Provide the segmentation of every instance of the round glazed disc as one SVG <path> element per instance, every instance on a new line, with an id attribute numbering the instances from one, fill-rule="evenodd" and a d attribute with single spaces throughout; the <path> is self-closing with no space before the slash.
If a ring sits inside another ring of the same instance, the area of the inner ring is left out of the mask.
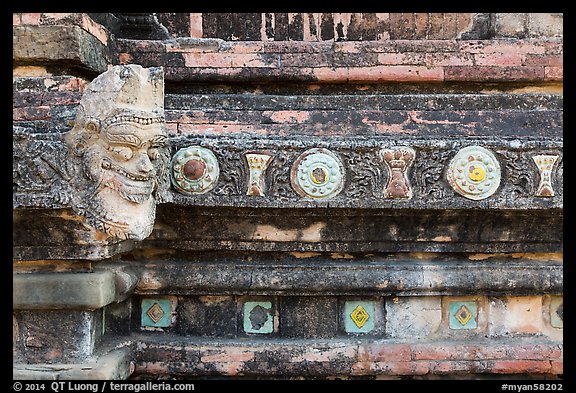
<path id="1" fill-rule="evenodd" d="M 219 175 L 219 165 L 216 157 L 212 151 L 206 148 L 199 146 L 191 146 L 181 149 L 173 156 L 171 166 L 171 179 L 174 186 L 178 191 L 187 194 L 202 194 L 210 191 L 216 186 Z"/>
<path id="2" fill-rule="evenodd" d="M 492 195 L 497 189 L 500 183 L 501 175 L 499 162 L 491 151 L 479 146 L 470 146 L 460 150 L 450 162 L 447 173 L 447 179 L 452 188 L 458 193 L 469 199 L 476 200 L 484 199 Z"/>
<path id="3" fill-rule="evenodd" d="M 344 184 L 344 173 L 343 166 L 339 158 L 329 150 L 320 148 L 314 148 L 306 151 L 300 155 L 293 165 L 291 171 L 291 182 L 293 187 L 298 194 L 303 197 L 309 197 L 317 199 L 325 199 L 334 197 L 341 192 Z"/>

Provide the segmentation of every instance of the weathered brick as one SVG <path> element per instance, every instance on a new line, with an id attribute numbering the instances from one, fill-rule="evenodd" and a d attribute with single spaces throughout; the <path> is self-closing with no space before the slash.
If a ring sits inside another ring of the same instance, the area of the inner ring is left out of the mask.
<path id="1" fill-rule="evenodd" d="M 503 82 L 520 81 L 544 81 L 544 67 L 536 66 L 507 67 L 487 66 L 448 66 L 444 68 L 445 81 L 459 81 L 482 82 L 495 82 L 499 81 Z"/>
<path id="2" fill-rule="evenodd" d="M 523 65 L 525 58 L 525 54 L 515 53 L 492 53 L 486 54 L 480 53 L 474 54 L 474 59 L 475 65 L 482 66 L 519 66 Z"/>
<path id="3" fill-rule="evenodd" d="M 379 362 L 386 361 L 391 362 L 395 361 L 400 362 L 407 362 L 412 360 L 411 347 L 409 344 L 380 344 L 375 345 L 359 346 L 359 359 L 363 361 L 370 361 Z"/>
<path id="4" fill-rule="evenodd" d="M 441 52 L 434 52 L 430 53 L 424 53 L 424 64 L 429 67 L 446 66 L 470 66 L 474 65 L 474 59 L 471 54 L 463 53 Z"/>
<path id="5" fill-rule="evenodd" d="M 271 122 L 280 123 L 305 123 L 309 122 L 311 115 L 309 111 L 287 110 L 282 111 L 264 111 L 261 115 L 265 118 L 269 118 Z"/>
<path id="6" fill-rule="evenodd" d="M 254 357 L 254 348 L 246 347 L 245 348 L 233 346 L 221 346 L 217 350 L 211 349 L 204 350 L 200 349 L 200 361 L 205 363 L 232 362 L 244 362 L 252 360 Z"/>
<path id="7" fill-rule="evenodd" d="M 552 368 L 550 361 L 546 360 L 497 360 L 490 363 L 490 371 L 494 373 L 509 374 L 538 373 L 550 373 Z"/>
<path id="8" fill-rule="evenodd" d="M 410 66 L 396 65 L 391 66 L 359 67 L 353 67 L 349 68 L 348 77 L 348 81 L 386 81 L 397 82 L 418 81 L 422 82 L 429 81 L 440 81 L 444 80 L 444 73 L 441 67 Z"/>
<path id="9" fill-rule="evenodd" d="M 542 55 L 534 55 L 528 54 L 525 60 L 523 65 L 531 66 L 532 65 L 536 65 L 536 66 L 540 65 L 544 66 L 561 67 L 563 66 L 563 56 L 559 55 L 548 55 L 550 54 Z"/>
<path id="10" fill-rule="evenodd" d="M 21 24 L 24 25 L 39 25 L 40 23 L 41 13 L 22 13 L 21 16 Z"/>
<path id="11" fill-rule="evenodd" d="M 13 113 L 13 121 L 25 121 L 46 120 L 51 118 L 51 106 L 35 106 L 33 107 L 24 107 L 14 108 Z"/>
<path id="12" fill-rule="evenodd" d="M 467 40 L 459 42 L 459 51 L 464 52 L 479 53 L 483 54 L 498 53 L 532 54 L 545 54 L 545 46 L 541 45 L 541 41 L 535 40 L 519 40 L 513 41 L 507 40 L 503 41 L 493 40 Z"/>
<path id="13" fill-rule="evenodd" d="M 553 374 L 562 375 L 563 373 L 563 361 L 558 361 L 552 360 L 551 363 L 551 367 L 550 372 Z"/>
<path id="14" fill-rule="evenodd" d="M 190 13 L 190 32 L 189 36 L 193 38 L 202 38 L 203 36 L 202 21 L 202 13 Z"/>
<path id="15" fill-rule="evenodd" d="M 546 66 L 544 69 L 545 76 L 544 79 L 546 81 L 562 81 L 563 79 L 563 67 L 551 67 Z"/>
<path id="16" fill-rule="evenodd" d="M 385 65 L 423 65 L 427 64 L 426 57 L 424 53 L 412 52 L 407 52 L 403 53 L 378 53 L 378 64 Z"/>
<path id="17" fill-rule="evenodd" d="M 455 357 L 454 348 L 452 345 L 446 344 L 442 344 L 434 343 L 432 344 L 417 344 L 412 347 L 412 359 L 417 360 L 427 360 L 448 359 L 452 359 Z"/>
<path id="18" fill-rule="evenodd" d="M 557 347 L 555 348 L 549 345 L 537 344 L 528 344 L 521 346 L 510 346 L 508 349 L 508 357 L 511 359 L 541 360 L 550 359 L 558 359 L 562 357 L 562 353 L 561 349 Z"/>

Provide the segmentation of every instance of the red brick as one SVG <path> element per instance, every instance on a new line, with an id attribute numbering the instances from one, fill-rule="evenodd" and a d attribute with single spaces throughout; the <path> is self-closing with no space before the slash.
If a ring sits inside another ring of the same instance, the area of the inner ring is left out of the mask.
<path id="1" fill-rule="evenodd" d="M 423 375 L 428 374 L 430 370 L 429 366 L 429 362 L 395 361 L 390 361 L 386 362 L 375 362 L 374 365 L 376 370 L 382 370 L 387 372 L 387 374 L 394 375 Z"/>
<path id="2" fill-rule="evenodd" d="M 475 360 L 498 359 L 502 359 L 507 357 L 507 346 L 503 345 L 488 345 L 466 344 L 454 345 L 453 353 L 451 357 L 452 359 L 467 360 Z"/>
<path id="3" fill-rule="evenodd" d="M 481 372 L 485 371 L 487 367 L 486 362 L 461 360 L 455 361 L 433 361 L 429 362 L 430 373 L 437 374 L 450 374 L 456 372 Z"/>
<path id="4" fill-rule="evenodd" d="M 335 82 L 344 83 L 348 81 L 349 72 L 347 68 L 339 68 L 323 67 L 315 68 L 310 70 L 312 75 L 320 82 Z"/>
<path id="5" fill-rule="evenodd" d="M 518 53 L 490 53 L 486 54 L 482 53 L 478 53 L 474 55 L 475 64 L 479 66 L 521 66 L 524 62 L 526 55 Z"/>
<path id="6" fill-rule="evenodd" d="M 195 38 L 202 38 L 203 36 L 202 19 L 202 14 L 200 13 L 190 13 L 190 37 Z"/>
<path id="7" fill-rule="evenodd" d="M 309 122 L 310 118 L 310 111 L 285 110 L 280 111 L 263 111 L 262 116 L 268 118 L 274 122 L 279 123 L 305 123 Z"/>
<path id="8" fill-rule="evenodd" d="M 412 351 L 412 358 L 415 360 L 441 360 L 450 359 L 454 357 L 454 349 L 453 345 L 434 343 L 430 344 L 417 344 L 413 346 Z"/>
<path id="9" fill-rule="evenodd" d="M 547 81 L 562 81 L 563 79 L 563 67 L 544 67 L 544 71 L 545 75 L 544 80 Z"/>
<path id="10" fill-rule="evenodd" d="M 544 67 L 534 66 L 508 67 L 484 66 L 447 66 L 445 69 L 445 81 L 458 81 L 487 82 L 492 81 L 496 82 L 500 81 L 504 82 L 509 81 L 544 81 Z"/>
<path id="11" fill-rule="evenodd" d="M 264 43 L 259 41 L 242 41 L 240 42 L 235 42 L 226 49 L 222 48 L 223 52 L 228 53 L 240 54 L 243 53 L 256 53 L 263 52 L 264 48 Z"/>
<path id="12" fill-rule="evenodd" d="M 349 68 L 348 78 L 350 82 L 363 81 L 393 81 L 398 82 L 417 81 L 421 82 L 428 81 L 442 81 L 444 78 L 444 73 L 442 67 L 434 67 L 398 65 L 392 66 L 358 67 Z"/>
<path id="13" fill-rule="evenodd" d="M 39 25 L 40 23 L 41 13 L 22 13 L 21 16 L 21 24 L 24 25 Z"/>
<path id="14" fill-rule="evenodd" d="M 22 107 L 13 109 L 13 121 L 27 121 L 42 120 L 46 120 L 51 118 L 50 106 L 36 106 L 34 107 Z"/>
<path id="15" fill-rule="evenodd" d="M 563 361 L 551 361 L 551 368 L 550 372 L 553 374 L 563 374 Z"/>
<path id="16" fill-rule="evenodd" d="M 491 363 L 490 371 L 494 373 L 509 374 L 532 373 L 549 373 L 552 369 L 550 361 L 542 360 L 496 360 Z"/>
<path id="17" fill-rule="evenodd" d="M 211 349 L 200 351 L 200 361 L 207 363 L 215 363 L 242 362 L 249 361 L 253 359 L 255 354 L 254 352 L 254 348 L 246 348 L 230 346 L 228 347 L 225 346 L 217 349 Z"/>
<path id="18" fill-rule="evenodd" d="M 416 39 L 424 39 L 427 37 L 428 23 L 429 13 L 414 13 L 413 16 L 414 29 L 414 33 L 413 38 Z"/>
<path id="19" fill-rule="evenodd" d="M 563 55 L 534 55 L 528 54 L 525 59 L 524 65 L 539 65 L 546 66 L 563 67 Z"/>
<path id="20" fill-rule="evenodd" d="M 425 65 L 430 67 L 441 66 L 473 66 L 474 62 L 473 55 L 466 53 L 439 52 L 438 52 L 434 53 L 425 53 Z"/>
<path id="21" fill-rule="evenodd" d="M 132 60 L 132 55 L 128 53 L 120 53 L 118 56 L 120 65 L 121 64 L 130 64 Z"/>
<path id="22" fill-rule="evenodd" d="M 378 64 L 385 65 L 426 65 L 425 54 L 421 53 L 413 52 L 406 52 L 404 53 L 382 53 L 378 54 Z"/>
<path id="23" fill-rule="evenodd" d="M 211 67 L 215 68 L 254 67 L 277 67 L 277 63 L 275 62 L 264 61 L 260 55 L 248 53 L 233 54 L 221 53 L 184 53 L 183 55 L 186 67 Z"/>
<path id="24" fill-rule="evenodd" d="M 392 361 L 401 362 L 410 361 L 412 358 L 410 345 L 406 344 L 376 344 L 374 345 L 360 346 L 359 351 L 359 356 L 364 360 L 380 362 L 385 361 L 391 362 Z"/>
<path id="25" fill-rule="evenodd" d="M 537 42 L 528 42 L 524 40 L 516 41 L 481 40 L 465 40 L 459 42 L 459 51 L 466 52 L 486 54 L 493 53 L 505 53 L 528 54 L 545 54 L 545 47 Z"/>
<path id="26" fill-rule="evenodd" d="M 533 344 L 535 345 L 511 346 L 508 347 L 508 357 L 512 359 L 540 360 L 557 359 L 561 358 L 562 352 L 559 347 L 553 347 L 549 345 L 543 345 Z"/>

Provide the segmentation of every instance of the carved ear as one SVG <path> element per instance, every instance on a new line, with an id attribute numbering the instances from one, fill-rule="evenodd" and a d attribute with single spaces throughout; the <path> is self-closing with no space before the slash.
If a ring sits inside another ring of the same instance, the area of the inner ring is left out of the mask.
<path id="1" fill-rule="evenodd" d="M 101 127 L 101 124 L 99 120 L 95 118 L 88 118 L 85 123 L 84 127 L 86 131 L 88 131 L 89 135 L 89 139 L 90 138 L 94 136 L 97 136 L 100 131 Z"/>
<path id="2" fill-rule="evenodd" d="M 88 118 L 82 125 L 77 122 L 74 126 L 68 139 L 68 142 L 75 154 L 80 156 L 84 154 L 85 149 L 89 146 L 91 140 L 97 139 L 101 128 L 100 120 L 93 118 Z"/>

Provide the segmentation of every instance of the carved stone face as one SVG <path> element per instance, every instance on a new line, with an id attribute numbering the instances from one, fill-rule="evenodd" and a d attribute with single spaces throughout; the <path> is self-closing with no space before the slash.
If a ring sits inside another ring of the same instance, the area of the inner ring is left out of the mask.
<path id="1" fill-rule="evenodd" d="M 127 122 L 109 126 L 103 133 L 102 137 L 98 142 L 87 148 L 84 157 L 88 176 L 95 182 L 100 182 L 103 187 L 107 187 L 116 191 L 120 197 L 130 202 L 141 204 L 146 202 L 151 198 L 153 192 L 157 186 L 158 160 L 163 149 L 166 145 L 167 140 L 162 124 L 152 124 L 144 125 L 136 123 Z"/>
<path id="2" fill-rule="evenodd" d="M 138 66 L 115 66 L 97 79 L 92 89 L 87 89 L 77 115 L 76 124 L 66 139 L 78 163 L 78 177 L 71 180 L 77 191 L 76 197 L 72 199 L 71 205 L 76 212 L 86 217 L 89 224 L 111 236 L 122 239 L 143 240 L 151 233 L 155 219 L 156 193 L 160 184 L 159 180 L 165 173 L 169 157 L 163 112 L 163 86 L 157 82 L 158 72 Z"/>

